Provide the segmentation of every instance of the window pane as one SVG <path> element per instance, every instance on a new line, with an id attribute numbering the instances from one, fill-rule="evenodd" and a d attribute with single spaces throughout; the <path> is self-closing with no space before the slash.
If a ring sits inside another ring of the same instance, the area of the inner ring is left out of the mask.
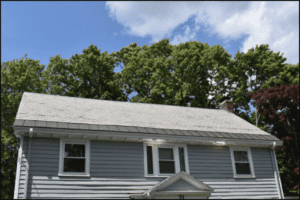
<path id="1" fill-rule="evenodd" d="M 174 161 L 160 161 L 159 164 L 160 169 L 160 173 L 175 173 L 175 170 Z"/>
<path id="2" fill-rule="evenodd" d="M 83 144 L 65 144 L 65 157 L 85 157 L 85 145 Z"/>
<path id="3" fill-rule="evenodd" d="M 235 163 L 236 169 L 236 173 L 239 174 L 251 174 L 250 170 L 250 166 L 249 163 Z"/>
<path id="4" fill-rule="evenodd" d="M 153 165 L 152 150 L 152 146 L 147 146 L 147 158 L 148 170 L 148 174 L 153 174 Z"/>
<path id="5" fill-rule="evenodd" d="M 159 159 L 164 159 L 173 160 L 173 149 L 169 148 L 159 148 Z"/>
<path id="6" fill-rule="evenodd" d="M 234 151 L 234 155 L 235 161 L 248 161 L 247 151 Z"/>
<path id="7" fill-rule="evenodd" d="M 180 165 L 180 171 L 184 171 L 185 173 L 185 167 L 184 152 L 184 148 L 183 147 L 179 147 L 179 151 Z"/>
<path id="8" fill-rule="evenodd" d="M 64 158 L 64 172 L 85 172 L 85 159 L 78 159 Z"/>

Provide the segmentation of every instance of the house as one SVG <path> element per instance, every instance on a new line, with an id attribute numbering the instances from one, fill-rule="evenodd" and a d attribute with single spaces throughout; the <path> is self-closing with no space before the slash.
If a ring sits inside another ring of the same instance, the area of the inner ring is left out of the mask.
<path id="1" fill-rule="evenodd" d="M 281 140 L 249 123 L 233 113 L 232 101 L 225 101 L 220 104 L 220 109 L 209 109 L 139 103 L 135 103 L 90 99 L 24 92 L 21 100 L 16 118 L 13 126 L 15 135 L 20 138 L 20 142 L 14 198 L 57 198 L 61 199 L 66 198 L 100 198 L 134 199 L 173 198 L 177 199 L 202 198 L 218 199 L 225 198 L 284 198 L 274 148 L 282 144 Z"/>

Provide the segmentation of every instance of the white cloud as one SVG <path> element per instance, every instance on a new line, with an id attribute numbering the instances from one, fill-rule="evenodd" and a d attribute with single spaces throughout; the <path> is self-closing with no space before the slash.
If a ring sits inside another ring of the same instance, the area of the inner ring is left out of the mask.
<path id="1" fill-rule="evenodd" d="M 110 16 L 126 28 L 125 34 L 128 34 L 141 37 L 150 36 L 152 43 L 168 37 L 172 44 L 177 44 L 195 39 L 199 30 L 203 30 L 210 36 L 216 36 L 222 39 L 227 44 L 233 45 L 235 41 L 246 35 L 247 39 L 243 43 L 240 52 L 247 52 L 249 49 L 261 44 L 269 44 L 269 48 L 275 52 L 283 53 L 287 59 L 287 63 L 295 63 L 299 62 L 299 2 L 259 2 L 255 1 L 241 2 L 161 2 L 106 2 L 106 8 L 109 12 Z M 178 27 L 187 22 L 191 17 L 195 17 L 195 27 L 187 26 L 182 34 L 172 32 Z"/>
<path id="2" fill-rule="evenodd" d="M 181 43 L 185 43 L 186 41 L 190 41 L 195 38 L 196 34 L 196 32 L 195 31 L 191 33 L 189 26 L 187 26 L 183 36 L 179 35 L 176 35 L 172 41 L 170 41 L 170 44 L 175 45 L 177 45 Z"/>

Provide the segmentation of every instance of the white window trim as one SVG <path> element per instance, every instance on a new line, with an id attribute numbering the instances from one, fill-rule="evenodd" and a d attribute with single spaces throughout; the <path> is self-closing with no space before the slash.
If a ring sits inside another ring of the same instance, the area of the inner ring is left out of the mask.
<path id="1" fill-rule="evenodd" d="M 144 176 L 147 177 L 168 177 L 174 174 L 160 174 L 159 171 L 159 165 L 158 148 L 173 148 L 174 159 L 175 163 L 175 174 L 179 172 L 180 172 L 180 163 L 179 152 L 178 147 L 182 147 L 184 148 L 185 168 L 187 174 L 189 174 L 189 165 L 188 160 L 187 145 L 185 144 L 157 144 L 145 143 L 144 141 Z M 147 152 L 147 146 L 152 146 L 153 169 L 153 176 L 152 174 L 148 174 Z"/>
<path id="2" fill-rule="evenodd" d="M 72 176 L 77 177 L 75 176 L 86 177 L 90 177 L 90 140 L 74 139 L 65 139 L 61 138 L 60 141 L 59 168 L 58 176 Z M 81 144 L 85 144 L 85 158 L 86 156 L 85 163 L 85 173 L 71 172 L 63 172 L 64 153 L 65 142 L 66 143 Z"/>
<path id="3" fill-rule="evenodd" d="M 253 164 L 252 156 L 250 147 L 230 147 L 230 151 L 232 163 L 233 170 L 234 176 L 234 178 L 255 178 L 255 176 Z M 250 164 L 250 168 L 251 174 L 247 175 L 241 175 L 236 173 L 235 162 L 234 155 L 233 151 L 247 151 L 248 159 Z"/>

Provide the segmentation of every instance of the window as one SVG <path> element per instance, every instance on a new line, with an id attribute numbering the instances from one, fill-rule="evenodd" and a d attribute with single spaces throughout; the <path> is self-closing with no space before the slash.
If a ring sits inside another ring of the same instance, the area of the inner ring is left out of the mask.
<path id="1" fill-rule="evenodd" d="M 152 144 L 144 143 L 144 153 L 145 159 L 144 157 L 145 165 L 145 176 L 169 176 L 176 173 L 182 171 L 186 171 L 184 172 L 189 173 L 187 159 L 188 161 L 187 154 L 187 146 L 185 145 L 173 145 L 169 144 L 165 145 L 156 145 Z"/>
<path id="2" fill-rule="evenodd" d="M 158 148 L 159 152 L 159 170 L 160 174 L 167 173 L 175 174 L 175 164 L 173 152 L 173 148 Z"/>
<path id="3" fill-rule="evenodd" d="M 152 146 L 147 146 L 147 156 L 148 170 L 148 174 L 153 174 L 153 165 L 152 150 Z"/>
<path id="4" fill-rule="evenodd" d="M 234 178 L 255 178 L 252 159 L 250 148 L 240 148 L 234 147 L 236 148 L 231 147 L 230 149 L 232 162 L 233 170 L 234 174 Z"/>
<path id="5" fill-rule="evenodd" d="M 61 139 L 60 144 L 60 152 L 59 167 L 59 171 L 58 175 L 61 176 L 89 176 L 90 154 L 90 141 L 77 140 L 71 139 L 67 140 Z"/>
<path id="6" fill-rule="evenodd" d="M 185 167 L 184 152 L 184 148 L 183 147 L 179 147 L 179 151 L 180 165 L 180 171 L 184 171 L 185 173 Z"/>

